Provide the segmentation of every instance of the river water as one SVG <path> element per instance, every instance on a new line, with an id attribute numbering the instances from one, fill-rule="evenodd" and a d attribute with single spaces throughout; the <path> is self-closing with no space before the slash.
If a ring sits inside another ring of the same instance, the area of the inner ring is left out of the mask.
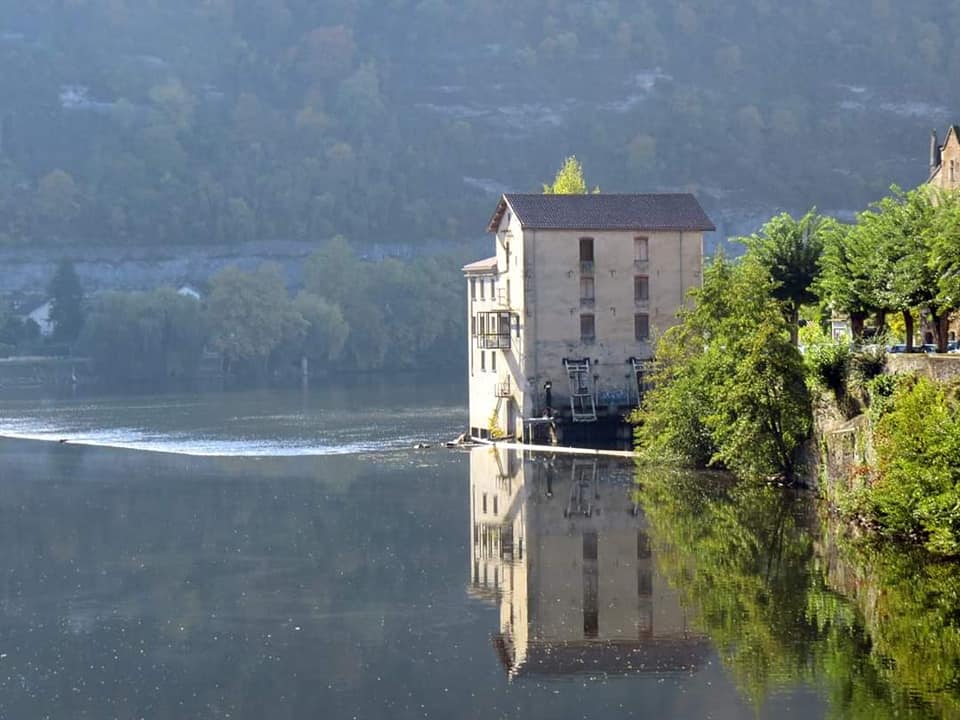
<path id="1" fill-rule="evenodd" d="M 960 710 L 960 575 L 953 566 L 848 541 L 813 511 L 811 498 L 733 487 L 722 476 L 643 471 L 638 476 L 631 463 L 436 447 L 459 432 L 467 415 L 460 384 L 414 379 L 398 384 L 362 382 L 346 388 L 149 395 L 0 396 L 0 630 L 0 718 L 682 718 L 957 717 Z"/>

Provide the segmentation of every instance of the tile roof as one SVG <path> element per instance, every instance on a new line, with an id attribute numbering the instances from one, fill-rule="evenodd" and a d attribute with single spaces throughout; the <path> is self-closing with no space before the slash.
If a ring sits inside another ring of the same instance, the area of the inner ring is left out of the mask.
<path id="1" fill-rule="evenodd" d="M 488 231 L 495 232 L 500 220 L 508 205 L 525 229 L 580 230 L 663 230 L 714 231 L 715 227 L 694 196 L 688 193 L 551 195 L 510 193 L 503 195 L 488 226 Z"/>

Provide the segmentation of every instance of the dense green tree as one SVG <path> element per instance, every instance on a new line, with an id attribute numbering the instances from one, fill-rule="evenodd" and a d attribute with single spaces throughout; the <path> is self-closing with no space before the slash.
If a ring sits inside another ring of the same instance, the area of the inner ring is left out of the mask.
<path id="1" fill-rule="evenodd" d="M 876 305 L 887 312 L 898 312 L 902 314 L 906 330 L 906 342 L 909 351 L 913 345 L 915 310 L 919 307 L 925 307 L 935 315 L 937 324 L 942 313 L 936 302 L 938 289 L 935 275 L 929 264 L 930 250 L 930 231 L 935 213 L 934 193 L 926 187 L 905 192 L 894 186 L 891 193 L 858 215 L 856 225 L 851 231 L 854 241 L 869 249 L 869 279 Z"/>
<path id="2" fill-rule="evenodd" d="M 313 371 L 321 374 L 339 359 L 350 330 L 339 307 L 322 298 L 306 292 L 300 292 L 293 301 L 293 310 L 302 318 L 303 323 L 292 324 L 292 330 L 296 333 L 295 337 L 287 338 L 281 348 L 281 352 L 291 354 L 300 359 L 314 362 Z"/>
<path id="3" fill-rule="evenodd" d="M 848 315 L 850 319 L 852 335 L 858 341 L 863 337 L 865 321 L 869 314 L 878 311 L 877 296 L 872 283 L 871 269 L 873 261 L 871 244 L 863 233 L 853 231 L 852 226 L 834 223 L 824 238 L 824 248 L 820 260 L 820 275 L 814 290 L 823 304 L 834 311 Z"/>
<path id="4" fill-rule="evenodd" d="M 798 221 L 785 212 L 776 216 L 767 222 L 758 233 L 741 239 L 748 249 L 767 270 L 775 284 L 773 295 L 782 304 L 789 327 L 791 340 L 796 346 L 798 342 L 799 311 L 802 305 L 812 303 L 817 299 L 813 288 L 819 272 L 818 263 L 823 252 L 825 237 L 831 230 L 833 221 L 810 210 Z"/>
<path id="5" fill-rule="evenodd" d="M 941 317 L 946 317 L 948 312 L 960 308 L 960 193 L 955 192 L 939 194 L 934 218 L 926 243 L 930 250 L 928 261 L 930 270 L 936 279 L 938 292 L 936 298 L 937 305 L 943 310 Z"/>
<path id="6" fill-rule="evenodd" d="M 53 335 L 54 339 L 65 342 L 72 342 L 77 339 L 84 323 L 85 314 L 83 289 L 72 261 L 64 259 L 60 262 L 48 287 L 48 293 L 51 299 L 50 319 L 53 324 Z"/>
<path id="7" fill-rule="evenodd" d="M 757 259 L 749 255 L 734 264 L 719 256 L 705 271 L 703 286 L 692 293 L 693 307 L 681 312 L 680 323 L 666 332 L 657 345 L 655 385 L 636 415 L 638 451 L 647 459 L 678 459 L 694 465 L 710 464 L 726 467 L 745 477 L 782 476 L 792 481 L 797 470 L 797 452 L 811 430 L 811 401 L 805 384 L 802 360 L 795 346 L 789 342 L 787 324 L 774 293 L 777 286 Z"/>
<path id="8" fill-rule="evenodd" d="M 207 322 L 211 328 L 210 348 L 222 355 L 226 371 L 250 369 L 261 374 L 267 373 L 269 357 L 285 338 L 295 338 L 304 332 L 305 320 L 294 310 L 278 267 L 266 263 L 253 272 L 246 272 L 234 267 L 228 267 L 213 278 L 206 309 Z"/>
<path id="9" fill-rule="evenodd" d="M 196 374 L 208 334 L 207 328 L 200 304 L 195 298 L 179 294 L 170 288 L 162 288 L 152 292 L 108 293 L 97 297 L 93 303 L 80 340 L 80 348 L 93 360 L 95 371 L 102 376 L 125 381 L 155 381 L 172 378 L 188 378 Z"/>
<path id="10" fill-rule="evenodd" d="M 952 392 L 925 377 L 902 381 L 894 393 L 889 411 L 878 420 L 874 437 L 877 460 L 877 477 L 863 493 L 862 502 L 869 517 L 874 518 L 885 531 L 903 537 L 919 535 L 932 552 L 948 555 L 960 555 L 960 409 L 955 387 Z"/>

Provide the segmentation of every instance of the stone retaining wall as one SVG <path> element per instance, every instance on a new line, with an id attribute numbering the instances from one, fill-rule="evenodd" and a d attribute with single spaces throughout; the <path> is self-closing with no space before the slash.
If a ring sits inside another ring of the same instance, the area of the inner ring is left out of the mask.
<path id="1" fill-rule="evenodd" d="M 901 373 L 922 375 L 937 381 L 946 381 L 960 376 L 960 354 L 929 354 L 925 353 L 905 354 L 886 354 L 886 371 L 892 373 Z"/>

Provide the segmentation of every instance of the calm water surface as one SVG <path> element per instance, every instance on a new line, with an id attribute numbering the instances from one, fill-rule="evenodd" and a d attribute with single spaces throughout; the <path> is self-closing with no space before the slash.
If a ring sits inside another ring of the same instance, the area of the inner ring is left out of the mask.
<path id="1" fill-rule="evenodd" d="M 370 384 L 347 390 L 269 391 L 140 397 L 0 398 L 0 431 L 17 438 L 68 439 L 69 443 L 0 439 L 0 718 L 725 718 L 950 717 L 956 708 L 956 634 L 947 598 L 954 571 L 852 554 L 811 516 L 808 502 L 770 492 L 743 496 L 719 483 L 681 475 L 647 476 L 638 493 L 631 465 L 478 450 L 410 449 L 413 442 L 453 438 L 465 421 L 463 393 L 457 385 L 409 382 L 399 390 Z M 864 600 L 880 584 L 900 606 Z M 881 632 L 898 613 L 912 619 L 887 637 Z M 935 594 L 942 603 L 936 616 L 920 611 Z"/>

